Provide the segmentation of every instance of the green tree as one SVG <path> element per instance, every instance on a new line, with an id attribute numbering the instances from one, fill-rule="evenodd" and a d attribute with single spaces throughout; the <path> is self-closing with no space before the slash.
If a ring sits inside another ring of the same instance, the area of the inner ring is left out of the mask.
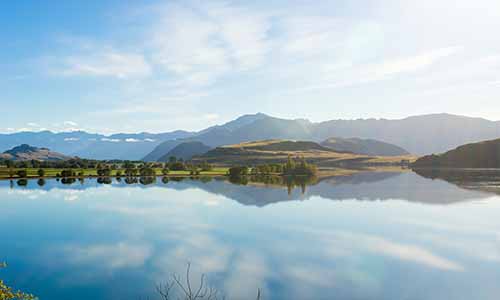
<path id="1" fill-rule="evenodd" d="M 204 171 L 211 171 L 213 168 L 213 166 L 206 161 L 203 161 L 200 165 L 201 170 Z"/>
<path id="2" fill-rule="evenodd" d="M 45 170 L 40 168 L 41 169 L 38 169 L 37 173 L 39 177 L 44 177 L 45 175 Z"/>
<path id="3" fill-rule="evenodd" d="M 239 177 L 248 175 L 249 171 L 248 167 L 244 166 L 234 166 L 236 167 L 231 167 L 228 172 L 229 172 L 229 176 L 234 178 L 235 177 Z"/>
<path id="4" fill-rule="evenodd" d="M 162 170 L 162 174 L 164 175 L 168 175 L 170 171 L 168 167 L 164 167 Z"/>
<path id="5" fill-rule="evenodd" d="M 18 170 L 17 172 L 17 176 L 21 178 L 26 178 L 27 176 L 27 170 L 23 169 L 24 170 Z"/>

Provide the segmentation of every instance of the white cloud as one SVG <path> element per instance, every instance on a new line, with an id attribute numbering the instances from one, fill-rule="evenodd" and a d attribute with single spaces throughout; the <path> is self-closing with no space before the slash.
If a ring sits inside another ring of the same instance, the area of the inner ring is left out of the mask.
<path id="1" fill-rule="evenodd" d="M 270 276 L 271 271 L 262 255 L 251 251 L 243 251 L 235 257 L 234 266 L 230 275 L 224 284 L 229 298 L 233 299 L 247 299 L 251 295 L 256 294 L 255 287 L 265 288 L 265 280 Z M 266 294 L 265 290 L 263 293 Z"/>
<path id="2" fill-rule="evenodd" d="M 387 59 L 379 63 L 365 64 L 355 64 L 347 62 L 341 62 L 330 64 L 325 63 L 323 67 L 318 67 L 318 77 L 313 77 L 310 84 L 305 84 L 297 88 L 287 89 L 286 93 L 302 93 L 317 90 L 340 88 L 353 86 L 385 80 L 393 79 L 398 76 L 415 74 L 426 70 L 437 64 L 443 59 L 459 52 L 463 48 L 459 47 L 446 47 L 427 51 L 416 55 L 404 57 Z"/>
<path id="3" fill-rule="evenodd" d="M 446 48 L 441 48 L 422 53 L 418 55 L 409 57 L 388 60 L 380 64 L 369 67 L 366 73 L 367 78 L 365 80 L 369 81 L 374 80 L 382 79 L 402 73 L 411 73 L 423 70 L 438 62 L 439 60 L 454 54 L 461 50 L 461 47 L 450 47 Z"/>
<path id="4" fill-rule="evenodd" d="M 155 139 L 147 138 L 143 140 L 146 142 L 155 142 L 156 140 Z"/>
<path id="5" fill-rule="evenodd" d="M 91 54 L 85 54 L 70 56 L 65 59 L 62 74 L 68 76 L 104 76 L 115 77 L 121 79 L 149 76 L 152 71 L 150 66 L 142 54 L 126 53 L 110 50 L 101 53 Z"/>
<path id="6" fill-rule="evenodd" d="M 79 200 L 81 194 L 82 195 L 84 192 L 80 190 L 69 189 L 71 190 L 61 190 L 61 193 L 63 196 L 64 201 L 71 202 L 73 202 Z"/>
<path id="7" fill-rule="evenodd" d="M 101 138 L 101 141 L 106 142 L 110 142 L 117 143 L 122 141 L 119 139 L 105 138 Z"/>
<path id="8" fill-rule="evenodd" d="M 217 114 L 213 114 L 214 113 L 210 114 L 206 114 L 202 117 L 205 119 L 210 120 L 214 120 L 219 118 L 220 116 Z"/>
<path id="9" fill-rule="evenodd" d="M 132 138 L 128 138 L 124 140 L 126 141 L 124 142 L 133 143 L 141 142 L 141 140 Z"/>
<path id="10" fill-rule="evenodd" d="M 83 265 L 92 264 L 96 266 L 105 267 L 111 269 L 116 269 L 128 267 L 141 267 L 151 255 L 151 247 L 147 245 L 138 245 L 125 243 L 121 242 L 116 244 L 77 245 L 71 245 L 63 247 L 64 257 L 71 263 L 79 265 Z"/>
<path id="11" fill-rule="evenodd" d="M 465 269 L 462 265 L 449 259 L 439 255 L 425 248 L 418 245 L 397 242 L 381 236 L 368 234 L 343 231 L 337 231 L 309 230 L 299 229 L 305 233 L 317 235 L 327 242 L 325 249 L 328 255 L 333 257 L 359 255 L 363 255 L 367 252 L 377 255 L 410 262 L 441 270 L 452 271 L 464 271 Z"/>
<path id="12" fill-rule="evenodd" d="M 266 54 L 269 49 L 267 33 L 271 24 L 264 15 L 238 7 L 223 3 L 211 4 L 204 3 L 195 9 L 186 6 L 175 4 L 166 6 L 159 22 L 154 31 L 153 38 L 155 47 L 154 60 L 169 71 L 175 74 L 182 83 L 194 86 L 205 86 L 213 83 L 222 76 L 231 72 L 248 70 L 259 66 L 264 62 Z"/>
<path id="13" fill-rule="evenodd" d="M 490 84 L 495 86 L 499 86 L 500 88 L 500 80 L 496 81 L 493 81 L 488 84 Z"/>
<path id="14" fill-rule="evenodd" d="M 75 127 L 79 126 L 78 125 L 76 122 L 70 121 L 66 121 L 62 124 L 64 124 L 64 126 Z"/>
<path id="15" fill-rule="evenodd" d="M 488 240 L 477 239 L 471 238 L 468 239 L 464 238 L 458 239 L 451 237 L 444 236 L 439 234 L 425 234 L 420 237 L 425 240 L 430 241 L 436 246 L 445 248 L 454 252 L 459 252 L 470 257 L 473 257 L 484 261 L 491 262 L 500 263 L 500 254 L 497 243 L 494 239 Z M 474 244 L 474 247 L 469 246 Z"/>
<path id="16" fill-rule="evenodd" d="M 71 137 L 69 138 L 65 138 L 64 141 L 79 141 L 80 139 L 79 138 Z"/>
<path id="17" fill-rule="evenodd" d="M 422 264 L 433 268 L 451 271 L 463 271 L 464 267 L 459 264 L 448 259 L 437 255 L 426 249 L 419 246 L 399 243 L 377 236 L 362 234 L 357 234 L 345 232 L 340 232 L 335 234 L 340 240 L 349 241 L 354 245 L 359 248 L 373 253 L 411 262 Z"/>
<path id="18" fill-rule="evenodd" d="M 372 88 L 389 87 L 392 79 L 401 80 L 396 87 L 392 87 L 387 99 L 401 99 L 404 93 L 425 91 L 437 86 L 445 75 L 441 72 L 460 66 L 462 57 L 487 57 L 483 62 L 493 64 L 499 60 L 495 47 L 476 46 L 484 50 L 480 53 L 474 53 L 473 45 L 460 38 L 441 39 L 443 27 L 436 28 L 436 33 L 425 31 L 432 39 L 403 21 L 397 4 L 384 12 L 387 18 L 379 18 L 378 9 L 388 6 L 383 3 L 361 14 L 343 9 L 331 11 L 320 9 L 331 5 L 312 6 L 291 4 L 284 7 L 263 5 L 253 2 L 207 1 L 172 1 L 134 10 L 134 29 L 126 39 L 121 36 L 100 41 L 90 38 L 64 45 L 66 53 L 54 59 L 59 75 L 121 78 L 113 87 L 103 84 L 95 94 L 86 96 L 90 102 L 96 102 L 94 98 L 109 99 L 94 117 L 105 122 L 118 119 L 120 114 L 140 113 L 149 116 L 145 124 L 133 120 L 129 127 L 141 126 L 145 130 L 155 130 L 155 125 L 198 128 L 199 118 L 186 119 L 188 115 L 204 115 L 209 102 L 222 107 L 219 114 L 226 117 L 252 108 L 245 102 L 240 108 L 226 105 L 235 99 L 253 97 L 256 105 L 271 110 L 295 100 L 297 104 L 287 105 L 288 115 L 294 114 L 294 110 L 302 111 L 310 117 L 326 116 L 333 106 L 346 97 L 344 93 L 350 87 L 364 85 L 362 89 L 346 96 L 362 99 L 371 94 Z M 304 93 L 308 101 L 322 104 L 329 109 L 309 111 L 303 109 L 297 99 L 290 99 L 290 94 Z M 485 76 L 485 69 L 498 73 L 493 67 L 481 65 L 479 71 L 471 76 L 492 83 L 489 90 L 495 90 L 497 77 Z M 463 79 L 449 81 L 448 86 L 463 86 Z M 418 77 L 428 79 L 429 84 L 421 89 Z M 343 101 L 356 108 L 364 104 L 357 101 Z M 397 102 L 394 111 L 405 110 Z M 177 115 L 184 116 L 182 121 L 171 119 Z M 424 19 L 419 15 L 408 15 L 412 19 Z M 458 40 L 465 48 L 456 47 Z M 368 112 L 359 110 L 360 116 Z M 457 91 L 450 89 L 448 95 Z M 369 115 L 374 113 L 367 107 Z"/>

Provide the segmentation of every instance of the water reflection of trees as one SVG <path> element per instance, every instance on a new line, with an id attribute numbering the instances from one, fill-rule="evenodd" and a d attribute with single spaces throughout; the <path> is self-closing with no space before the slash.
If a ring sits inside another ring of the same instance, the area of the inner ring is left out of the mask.
<path id="1" fill-rule="evenodd" d="M 290 195 L 295 188 L 300 188 L 303 194 L 305 193 L 308 185 L 317 184 L 318 180 L 315 176 L 288 176 L 266 175 L 248 175 L 244 176 L 230 176 L 227 178 L 216 178 L 209 176 L 179 177 L 173 176 L 165 176 L 160 178 L 153 176 L 127 176 L 118 178 L 101 176 L 96 178 L 96 183 L 104 185 L 111 185 L 115 179 L 117 183 L 124 183 L 127 185 L 141 184 L 142 185 L 151 185 L 156 184 L 159 179 L 161 183 L 166 184 L 173 182 L 181 182 L 185 180 L 196 181 L 203 183 L 208 183 L 214 180 L 228 180 L 230 183 L 239 185 L 258 184 L 262 184 L 268 186 L 277 186 L 286 187 Z M 78 181 L 83 185 L 85 184 L 85 178 L 67 177 L 62 178 L 57 178 L 56 181 L 64 185 L 71 185 Z M 26 179 L 20 179 L 16 181 L 11 181 L 11 189 L 15 183 L 16 185 L 22 187 L 27 186 L 29 181 Z M 36 182 L 39 187 L 42 187 L 46 185 L 46 180 L 40 177 Z"/>
<path id="2" fill-rule="evenodd" d="M 249 176 L 230 176 L 229 181 L 234 184 L 244 185 L 248 185 L 250 183 L 261 183 L 267 185 L 271 185 L 287 187 L 288 194 L 292 193 L 293 189 L 300 187 L 302 194 L 305 193 L 308 185 L 312 185 L 318 182 L 318 178 L 315 176 L 283 176 L 261 175 L 253 175 Z"/>
<path id="3" fill-rule="evenodd" d="M 61 179 L 61 183 L 66 185 L 70 185 L 76 182 L 76 178 L 70 177 L 72 178 L 63 178 Z"/>
<path id="4" fill-rule="evenodd" d="M 150 185 L 156 183 L 156 177 L 152 176 L 146 176 L 138 177 L 129 176 L 125 177 L 124 181 L 127 185 L 136 184 L 141 183 L 139 184 L 146 185 Z M 164 178 L 162 180 L 165 184 L 165 178 Z M 168 178 L 167 181 L 168 183 Z"/>
<path id="5" fill-rule="evenodd" d="M 97 183 L 102 184 L 110 184 L 112 183 L 112 179 L 109 177 L 98 177 L 97 179 Z"/>
<path id="6" fill-rule="evenodd" d="M 139 182 L 143 185 L 148 185 L 156 183 L 156 177 L 152 176 L 142 176 L 144 177 L 140 177 Z"/>
<path id="7" fill-rule="evenodd" d="M 17 180 L 17 185 L 21 187 L 24 187 L 28 185 L 28 180 L 26 179 L 21 179 Z"/>
<path id="8" fill-rule="evenodd" d="M 129 185 L 132 184 L 136 184 L 138 183 L 138 179 L 137 177 L 133 177 L 129 176 L 125 178 L 125 183 Z"/>

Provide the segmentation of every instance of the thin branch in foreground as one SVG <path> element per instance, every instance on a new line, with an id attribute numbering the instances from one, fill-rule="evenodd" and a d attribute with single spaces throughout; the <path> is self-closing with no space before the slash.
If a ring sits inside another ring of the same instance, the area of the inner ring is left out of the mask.
<path id="1" fill-rule="evenodd" d="M 199 286 L 193 288 L 191 281 L 191 276 L 190 272 L 191 268 L 191 264 L 188 262 L 186 271 L 185 282 L 183 282 L 178 274 L 172 274 L 172 279 L 165 284 L 160 284 L 155 287 L 162 300 L 173 300 L 176 290 L 180 291 L 181 295 L 176 297 L 177 300 L 224 300 L 226 299 L 223 294 L 219 299 L 219 290 L 207 285 L 205 278 L 206 278 L 205 274 L 201 274 Z M 257 300 L 261 300 L 261 289 L 259 288 L 257 292 Z"/>

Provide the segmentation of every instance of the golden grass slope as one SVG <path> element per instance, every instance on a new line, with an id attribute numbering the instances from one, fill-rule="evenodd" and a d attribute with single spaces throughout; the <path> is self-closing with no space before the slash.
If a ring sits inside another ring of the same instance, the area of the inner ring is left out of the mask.
<path id="1" fill-rule="evenodd" d="M 339 167 L 346 167 L 386 165 L 395 165 L 400 164 L 402 160 L 414 161 L 416 158 L 412 156 L 399 156 L 389 157 L 360 155 L 349 153 L 344 153 L 336 152 L 313 142 L 303 141 L 277 140 L 264 140 L 260 141 L 255 141 L 218 147 L 201 156 L 194 158 L 195 161 L 206 161 L 213 164 L 228 166 L 231 165 L 252 165 L 268 163 L 282 163 L 286 161 L 289 155 L 296 157 L 304 157 L 308 162 L 313 163 L 322 168 Z"/>

